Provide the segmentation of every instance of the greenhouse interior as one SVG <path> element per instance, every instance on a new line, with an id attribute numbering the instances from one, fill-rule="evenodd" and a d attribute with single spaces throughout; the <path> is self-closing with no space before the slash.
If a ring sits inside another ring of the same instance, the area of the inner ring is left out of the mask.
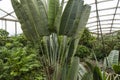
<path id="1" fill-rule="evenodd" d="M 120 80 L 120 0 L 0 0 L 0 80 Z"/>

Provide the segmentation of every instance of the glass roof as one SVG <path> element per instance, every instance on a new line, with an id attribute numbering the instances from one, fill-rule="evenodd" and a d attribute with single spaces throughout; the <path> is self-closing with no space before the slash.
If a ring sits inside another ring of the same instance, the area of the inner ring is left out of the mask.
<path id="1" fill-rule="evenodd" d="M 11 35 L 16 35 L 22 33 L 22 31 L 20 27 L 20 25 L 15 14 L 11 4 L 11 0 L 0 0 L 0 29 L 4 29 L 8 31 L 10 34 Z"/>
<path id="2" fill-rule="evenodd" d="M 85 2 L 85 4 L 87 4 L 91 5 L 92 9 L 91 8 L 91 13 L 86 27 L 93 33 L 96 34 L 103 34 L 115 32 L 119 30 L 120 30 L 120 0 L 84 0 Z M 15 15 L 13 8 L 12 8 L 10 0 L 0 0 L 0 28 L 5 29 L 9 32 L 10 32 L 10 35 L 21 33 L 22 33 L 22 31 L 20 27 L 20 25 Z"/>
<path id="3" fill-rule="evenodd" d="M 101 33 L 103 34 L 110 33 L 120 30 L 120 25 L 119 27 L 120 23 L 120 3 L 119 5 L 120 1 L 120 0 L 89 0 L 88 4 L 90 4 L 92 7 L 90 16 L 88 22 L 87 26 L 91 32 L 98 34 L 102 34 Z M 88 1 L 88 0 L 84 0 L 87 1 Z M 94 2 L 89 2 L 92 1 Z"/>

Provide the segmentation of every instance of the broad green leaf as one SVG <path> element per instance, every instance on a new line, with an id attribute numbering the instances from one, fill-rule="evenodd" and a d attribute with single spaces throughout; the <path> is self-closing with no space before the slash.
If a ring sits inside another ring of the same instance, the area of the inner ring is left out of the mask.
<path id="1" fill-rule="evenodd" d="M 79 58 L 77 57 L 73 57 L 73 60 L 71 64 L 69 69 L 68 70 L 68 76 L 66 80 L 77 80 L 77 76 L 79 75 L 77 75 L 79 71 Z"/>
<path id="2" fill-rule="evenodd" d="M 20 0 L 20 4 L 17 0 L 11 0 L 13 5 L 13 7 L 15 10 L 16 15 L 17 15 L 19 20 L 20 20 L 22 27 L 23 32 L 25 33 L 27 34 L 25 34 L 27 38 L 31 39 L 31 37 L 33 37 L 32 40 L 39 40 L 40 37 L 44 35 L 49 35 L 48 27 L 47 14 L 45 10 L 44 6 L 41 0 Z"/>
<path id="3" fill-rule="evenodd" d="M 46 12 L 48 12 L 48 4 L 47 6 L 48 2 L 47 0 L 41 0 L 44 5 Z M 39 0 L 37 0 L 37 1 L 38 1 Z"/>
<path id="4" fill-rule="evenodd" d="M 45 8 L 41 0 L 27 0 L 28 6 L 30 10 L 31 14 L 31 15 L 33 18 L 34 23 L 36 27 L 37 31 L 39 35 L 49 35 L 48 27 L 48 23 L 47 14 L 45 10 Z"/>
<path id="5" fill-rule="evenodd" d="M 74 39 L 70 41 L 68 49 L 67 62 L 69 65 L 70 63 L 72 58 L 76 52 L 77 47 L 76 49 L 77 44 L 75 44 L 76 42 L 76 40 Z"/>
<path id="6" fill-rule="evenodd" d="M 88 72 L 84 74 L 80 80 L 93 80 L 92 73 Z"/>
<path id="7" fill-rule="evenodd" d="M 62 16 L 60 25 L 59 34 L 62 35 L 70 35 L 67 33 L 71 33 L 68 31 L 72 31 L 70 30 L 75 28 L 72 28 L 74 23 L 75 17 L 76 19 L 76 15 L 78 8 L 79 0 L 69 0 L 66 6 Z"/>
<path id="8" fill-rule="evenodd" d="M 28 20 L 28 16 L 27 16 L 25 11 L 23 10 L 23 6 L 16 0 L 11 0 L 12 4 L 12 5 L 19 20 L 21 24 L 22 29 L 26 37 L 30 40 L 36 39 L 36 36 L 32 36 L 35 34 L 31 34 L 35 32 L 32 31 L 33 30 L 29 21 Z M 29 26 L 27 29 L 24 27 Z M 32 33 L 28 33 L 30 30 L 31 32 Z"/>
<path id="9" fill-rule="evenodd" d="M 48 10 L 48 18 L 49 30 L 52 32 L 56 32 L 54 25 L 55 19 L 59 9 L 59 3 L 60 5 L 59 0 L 48 0 L 48 7 L 49 5 Z"/>
<path id="10" fill-rule="evenodd" d="M 58 61 L 59 59 L 61 64 L 62 62 L 62 66 L 65 62 L 66 58 L 68 55 L 68 49 L 69 51 L 68 47 L 69 39 L 67 36 L 61 36 L 60 39 L 61 39 L 59 45 L 59 50 L 58 57 Z"/>
<path id="11" fill-rule="evenodd" d="M 93 80 L 103 80 L 101 70 L 100 71 L 99 67 L 96 66 L 94 69 L 93 74 Z"/>
<path id="12" fill-rule="evenodd" d="M 107 56 L 104 60 L 104 67 L 106 68 L 109 67 L 107 68 L 112 68 L 112 65 L 118 65 L 119 57 L 119 51 L 117 50 L 112 50 L 108 56 L 108 58 Z"/>
<path id="13" fill-rule="evenodd" d="M 88 20 L 90 13 L 91 7 L 88 5 L 84 5 L 82 9 L 82 13 L 79 15 L 78 16 L 78 29 L 77 27 L 76 32 L 74 36 L 76 37 L 74 38 L 80 38 L 83 32 Z M 80 16 L 80 20 L 79 18 Z"/>
<path id="14" fill-rule="evenodd" d="M 71 25 L 71 29 L 70 29 L 68 34 L 70 35 L 74 35 L 76 33 L 80 19 L 81 17 L 82 11 L 84 7 L 83 8 L 84 4 L 83 6 L 84 2 L 85 1 L 79 0 L 78 4 L 79 3 L 78 5 L 76 14 L 75 19 L 73 25 L 72 27 Z"/>
<path id="15" fill-rule="evenodd" d="M 109 55 L 108 58 L 109 61 L 111 65 L 116 65 L 114 64 L 118 65 L 119 57 L 119 51 L 117 50 L 112 50 Z"/>
<path id="16" fill-rule="evenodd" d="M 57 34 L 59 34 L 59 30 L 61 21 L 62 11 L 62 5 L 59 9 L 57 14 L 55 18 L 54 26 L 56 29 Z"/>

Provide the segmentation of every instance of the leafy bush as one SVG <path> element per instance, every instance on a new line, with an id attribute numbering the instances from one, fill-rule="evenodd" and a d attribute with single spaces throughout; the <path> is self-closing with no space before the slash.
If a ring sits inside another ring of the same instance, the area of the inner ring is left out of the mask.
<path id="1" fill-rule="evenodd" d="M 113 65 L 113 70 L 114 70 L 116 74 L 120 74 L 120 65 Z"/>
<path id="2" fill-rule="evenodd" d="M 0 29 L 0 38 L 7 38 L 9 34 L 6 30 Z"/>
<path id="3" fill-rule="evenodd" d="M 83 33 L 79 42 L 80 45 L 83 45 L 89 48 L 90 49 L 94 48 L 93 47 L 93 44 L 95 40 L 95 37 L 91 35 L 91 34 L 88 28 L 85 28 Z"/>
<path id="4" fill-rule="evenodd" d="M 94 59 L 94 55 L 93 54 L 95 54 L 95 55 L 98 60 L 103 59 L 105 59 L 103 58 L 107 55 L 105 55 L 106 53 L 103 47 L 103 44 L 101 42 L 97 41 L 95 43 L 94 41 L 94 46 L 92 50 L 93 50 L 93 53 L 91 56 L 93 60 Z"/>
<path id="5" fill-rule="evenodd" d="M 7 41 L 6 39 L 4 45 L 0 45 L 0 80 L 39 80 L 43 79 L 42 75 L 44 75 L 42 69 L 43 69 L 39 61 L 38 54 L 39 51 L 38 50 L 33 44 L 26 40 L 24 36 L 23 35 L 19 35 L 15 37 L 14 36 L 10 37 L 7 37 Z"/>
<path id="6" fill-rule="evenodd" d="M 95 40 L 95 37 L 91 35 L 90 30 L 89 32 L 88 28 L 85 28 L 83 33 L 80 39 L 78 49 L 77 48 L 77 53 L 74 55 L 80 57 L 80 58 L 84 58 L 85 57 L 90 56 L 91 52 L 93 48 L 93 44 Z"/>
<path id="7" fill-rule="evenodd" d="M 4 55 L 4 53 L 7 54 L 9 54 L 9 56 L 4 56 L 1 57 L 4 58 L 0 60 L 0 63 L 3 63 L 0 65 L 2 65 L 0 69 L 0 71 L 2 71 L 2 73 L 0 75 L 1 76 L 0 79 L 5 80 L 9 80 L 7 79 L 12 80 L 17 80 L 15 79 L 20 80 L 24 80 L 22 79 L 27 80 L 35 80 L 37 74 L 39 74 L 40 78 L 41 77 L 40 70 L 41 67 L 39 62 L 37 58 L 37 53 L 36 55 L 37 51 L 36 53 L 37 50 L 33 48 L 25 47 L 21 48 L 12 48 L 12 50 L 7 50 L 6 48 L 7 52 L 7 53 L 4 52 L 4 51 L 4 49 L 2 53 L 1 51 L 1 56 L 2 54 Z M 6 60 L 6 61 L 4 60 L 5 58 Z"/>
<path id="8" fill-rule="evenodd" d="M 105 69 L 108 68 L 112 68 L 113 65 L 118 65 L 119 61 L 118 62 L 119 58 L 119 51 L 117 50 L 112 50 L 109 55 L 105 58 L 104 59 L 104 65 Z"/>
<path id="9" fill-rule="evenodd" d="M 8 32 L 2 29 L 0 29 L 0 45 L 4 45 L 6 41 L 9 34 Z"/>
<path id="10" fill-rule="evenodd" d="M 79 45 L 76 53 L 75 56 L 77 56 L 81 58 L 88 57 L 86 56 L 90 55 L 90 51 L 89 50 L 86 46 L 80 45 Z"/>

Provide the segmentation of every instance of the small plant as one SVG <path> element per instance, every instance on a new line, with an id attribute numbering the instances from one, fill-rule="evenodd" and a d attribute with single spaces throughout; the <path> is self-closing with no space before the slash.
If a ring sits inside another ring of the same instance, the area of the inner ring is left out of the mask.
<path id="1" fill-rule="evenodd" d="M 90 51 L 89 50 L 86 46 L 80 45 L 78 45 L 78 48 L 76 53 L 75 56 L 77 56 L 81 58 L 84 58 L 90 55 Z"/>
<path id="2" fill-rule="evenodd" d="M 43 79 L 44 74 L 42 70 L 43 69 L 40 62 L 39 63 L 38 53 L 37 55 L 38 51 L 37 48 L 32 44 L 34 43 L 31 43 L 24 38 L 23 35 L 21 35 L 14 37 L 15 36 L 10 37 L 6 37 L 6 40 L 4 42 L 4 47 L 2 44 L 0 47 L 0 80 L 39 80 Z"/>
<path id="3" fill-rule="evenodd" d="M 15 79 L 20 80 L 24 80 L 22 79 L 29 80 L 33 80 L 37 77 L 39 76 L 37 75 L 38 73 L 40 77 L 42 77 L 42 73 L 40 69 L 42 68 L 38 60 L 36 52 L 38 50 L 31 48 L 27 47 L 19 48 L 14 48 L 16 47 L 12 48 L 11 50 L 6 49 L 7 53 L 5 54 L 10 54 L 7 56 L 2 56 L 3 59 L 0 60 L 1 64 L 2 69 L 1 67 L 0 70 L 2 70 L 2 74 L 1 72 L 0 77 L 1 75 L 0 79 L 5 80 L 17 80 Z M 1 52 L 1 55 L 4 54 L 6 53 L 5 52 Z"/>
<path id="4" fill-rule="evenodd" d="M 117 50 L 112 50 L 108 56 L 108 58 L 107 56 L 104 60 L 104 67 L 107 68 L 112 68 L 113 65 L 118 65 L 119 63 L 119 51 Z"/>
<path id="5" fill-rule="evenodd" d="M 113 65 L 113 69 L 115 73 L 120 75 L 120 65 Z"/>
<path id="6" fill-rule="evenodd" d="M 94 48 L 93 47 L 93 44 L 96 40 L 94 36 L 92 36 L 88 28 L 85 28 L 83 33 L 79 42 L 80 45 L 83 45 L 90 49 Z"/>
<path id="7" fill-rule="evenodd" d="M 6 41 L 7 41 L 7 38 L 9 34 L 6 30 L 0 29 L 0 46 L 4 46 Z"/>

